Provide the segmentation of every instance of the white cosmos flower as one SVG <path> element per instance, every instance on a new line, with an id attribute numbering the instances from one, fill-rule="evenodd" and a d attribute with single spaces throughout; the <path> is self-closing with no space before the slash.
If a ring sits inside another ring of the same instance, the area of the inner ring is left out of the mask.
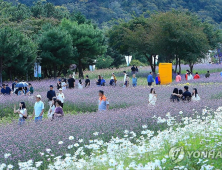
<path id="1" fill-rule="evenodd" d="M 147 125 L 143 125 L 142 128 L 145 129 L 147 128 Z"/>
<path id="2" fill-rule="evenodd" d="M 35 162 L 35 164 L 37 168 L 41 166 L 43 162 L 41 161 L 37 162 Z"/>
<path id="3" fill-rule="evenodd" d="M 183 111 L 180 111 L 179 114 L 183 114 Z"/>
<path id="4" fill-rule="evenodd" d="M 51 149 L 46 149 L 47 154 L 48 153 L 51 152 Z"/>
<path id="5" fill-rule="evenodd" d="M 75 143 L 74 146 L 77 147 L 80 145 L 77 143 Z"/>
<path id="6" fill-rule="evenodd" d="M 68 149 L 72 149 L 73 147 L 73 145 L 68 145 Z"/>
<path id="7" fill-rule="evenodd" d="M 94 136 L 98 136 L 99 132 L 94 132 L 93 134 Z"/>
<path id="8" fill-rule="evenodd" d="M 61 145 L 63 144 L 63 141 L 59 141 L 58 144 Z"/>
<path id="9" fill-rule="evenodd" d="M 9 153 L 5 153 L 4 156 L 6 160 L 10 155 L 11 157 L 11 154 Z"/>
<path id="10" fill-rule="evenodd" d="M 79 139 L 78 142 L 81 143 L 83 142 L 83 139 Z"/>
<path id="11" fill-rule="evenodd" d="M 114 159 L 110 159 L 109 161 L 109 165 L 112 166 L 116 166 L 116 161 Z"/>
<path id="12" fill-rule="evenodd" d="M 69 140 L 74 140 L 74 137 L 73 136 L 69 136 Z"/>
<path id="13" fill-rule="evenodd" d="M 14 166 L 10 164 L 6 167 L 9 169 L 13 169 Z"/>

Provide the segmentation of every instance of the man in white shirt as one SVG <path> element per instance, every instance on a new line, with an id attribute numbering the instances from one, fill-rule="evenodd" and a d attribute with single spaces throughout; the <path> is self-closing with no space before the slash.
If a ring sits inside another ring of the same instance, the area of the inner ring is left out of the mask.
<path id="1" fill-rule="evenodd" d="M 36 98 L 36 102 L 35 102 L 33 114 L 31 118 L 33 118 L 35 115 L 35 122 L 42 121 L 42 119 L 44 111 L 44 104 L 41 100 L 41 95 L 37 95 Z"/>

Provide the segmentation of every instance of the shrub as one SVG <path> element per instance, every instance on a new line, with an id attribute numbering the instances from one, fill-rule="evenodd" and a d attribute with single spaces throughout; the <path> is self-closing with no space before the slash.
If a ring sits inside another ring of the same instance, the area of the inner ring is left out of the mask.
<path id="1" fill-rule="evenodd" d="M 103 55 L 102 57 L 100 57 L 97 59 L 96 66 L 98 69 L 109 68 L 113 62 L 115 60 L 109 56 L 104 57 Z"/>
<path id="2" fill-rule="evenodd" d="M 138 60 L 132 60 L 130 64 L 130 66 L 134 66 L 132 65 L 137 66 L 144 66 L 146 65 Z"/>

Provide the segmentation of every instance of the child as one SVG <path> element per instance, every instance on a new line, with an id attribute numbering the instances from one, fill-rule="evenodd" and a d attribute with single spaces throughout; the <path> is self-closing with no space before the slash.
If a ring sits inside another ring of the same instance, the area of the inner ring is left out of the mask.
<path id="1" fill-rule="evenodd" d="M 129 77 L 130 76 L 126 75 L 126 78 L 124 86 L 127 87 L 129 86 Z"/>
<path id="2" fill-rule="evenodd" d="M 135 74 L 133 74 L 132 83 L 133 87 L 136 87 L 137 85 L 137 79 Z"/>
<path id="3" fill-rule="evenodd" d="M 159 73 L 158 73 L 155 79 L 156 83 L 156 85 L 160 85 L 160 78 Z"/>

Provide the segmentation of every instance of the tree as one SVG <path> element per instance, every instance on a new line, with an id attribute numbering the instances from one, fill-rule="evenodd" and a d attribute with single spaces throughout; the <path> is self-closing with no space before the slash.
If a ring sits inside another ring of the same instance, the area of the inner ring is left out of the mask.
<path id="1" fill-rule="evenodd" d="M 32 64 L 36 58 L 37 46 L 32 40 L 25 35 L 14 29 L 9 27 L 3 27 L 5 28 L 0 28 L 0 83 L 2 83 L 2 73 L 8 71 L 10 74 L 13 70 L 16 76 L 17 75 L 26 73 L 27 68 L 33 65 L 29 65 Z"/>
<path id="2" fill-rule="evenodd" d="M 91 24 L 80 24 L 79 26 L 77 22 L 72 22 L 68 20 L 64 19 L 61 24 L 61 25 L 63 29 L 68 31 L 72 39 L 72 42 L 73 48 L 77 50 L 77 54 L 75 57 L 76 62 L 78 63 L 79 77 L 83 78 L 83 61 L 90 61 L 94 60 L 98 57 L 97 56 L 101 55 L 105 53 L 107 48 L 104 43 L 104 36 L 102 32 Z"/>
<path id="3" fill-rule="evenodd" d="M 59 27 L 53 27 L 50 25 L 45 25 L 43 28 L 43 32 L 41 37 L 39 41 L 39 50 L 41 51 L 40 56 L 42 59 L 42 65 L 44 72 L 45 76 L 50 77 L 52 76 L 52 71 L 55 79 L 57 75 L 57 72 L 59 76 L 60 75 L 63 69 L 66 68 L 68 69 L 70 64 L 74 63 L 74 57 L 73 55 L 74 51 L 73 49 L 71 36 L 69 35 L 67 31 L 64 30 Z"/>

